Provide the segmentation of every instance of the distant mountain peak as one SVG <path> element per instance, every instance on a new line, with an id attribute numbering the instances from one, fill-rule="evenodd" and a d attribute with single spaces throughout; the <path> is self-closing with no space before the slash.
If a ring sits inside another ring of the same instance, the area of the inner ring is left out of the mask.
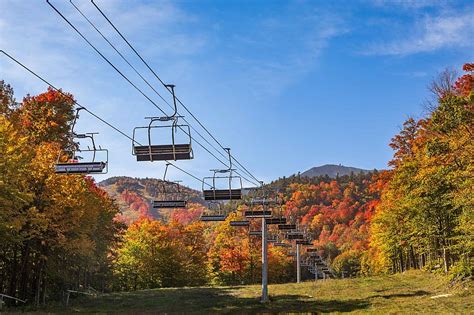
<path id="1" fill-rule="evenodd" d="M 334 178 L 338 176 L 342 176 L 349 175 L 352 173 L 356 174 L 363 173 L 365 174 L 370 172 L 373 170 L 369 170 L 353 167 L 345 166 L 341 164 L 338 165 L 334 164 L 325 164 L 325 165 L 314 167 L 301 173 L 300 176 L 305 177 L 311 177 L 324 176 L 326 175 L 332 178 Z"/>

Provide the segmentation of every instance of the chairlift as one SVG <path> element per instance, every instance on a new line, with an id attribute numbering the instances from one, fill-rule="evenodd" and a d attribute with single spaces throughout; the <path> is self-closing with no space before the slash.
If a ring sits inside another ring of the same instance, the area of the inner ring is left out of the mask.
<path id="1" fill-rule="evenodd" d="M 233 221 L 230 221 L 230 226 L 238 227 L 242 227 L 249 226 L 250 222 L 247 220 L 237 220 Z"/>
<path id="2" fill-rule="evenodd" d="M 279 224 L 278 227 L 279 230 L 296 230 L 296 224 Z"/>
<path id="3" fill-rule="evenodd" d="M 270 218 L 266 219 L 266 224 L 269 225 L 279 225 L 286 224 L 286 218 L 282 217 L 283 218 Z"/>
<path id="4" fill-rule="evenodd" d="M 219 222 L 224 221 L 227 219 L 227 215 L 223 213 L 219 203 L 217 202 L 212 202 L 209 206 L 209 207 L 211 211 L 207 213 L 203 213 L 200 218 L 200 221 L 207 222 Z M 216 209 L 211 209 L 213 205 L 217 207 L 217 212 Z"/>
<path id="5" fill-rule="evenodd" d="M 296 244 L 299 245 L 303 245 L 308 246 L 312 245 L 312 242 L 308 240 L 306 240 L 296 239 Z"/>
<path id="6" fill-rule="evenodd" d="M 182 160 L 188 160 L 193 159 L 192 140 L 191 135 L 190 126 L 185 124 L 179 124 L 178 119 L 184 117 L 177 115 L 177 109 L 176 98 L 174 90 L 175 85 L 167 85 L 165 86 L 171 90 L 173 96 L 174 110 L 173 114 L 170 116 L 154 117 L 144 117 L 150 120 L 148 126 L 134 128 L 132 140 L 132 154 L 136 156 L 138 161 L 151 161 Z M 167 129 L 171 129 L 171 144 L 155 144 L 152 140 L 152 130 L 164 130 Z M 135 138 L 138 132 L 146 129 L 148 142 L 146 145 L 139 145 Z M 176 144 L 176 136 L 178 128 L 186 134 L 188 141 L 184 143 L 182 142 Z"/>
<path id="7" fill-rule="evenodd" d="M 291 233 L 288 233 L 286 234 L 286 238 L 289 240 L 303 240 L 305 236 L 304 235 L 303 233 L 299 232 L 295 232 Z"/>
<path id="8" fill-rule="evenodd" d="M 270 243 L 277 243 L 278 241 L 278 237 L 276 236 L 268 236 L 267 238 L 267 242 Z"/>
<path id="9" fill-rule="evenodd" d="M 230 147 L 225 149 L 227 151 L 229 160 L 229 169 L 220 169 L 210 170 L 213 172 L 213 176 L 209 177 L 205 177 L 202 182 L 202 187 L 204 198 L 204 200 L 209 200 L 213 201 L 218 200 L 238 200 L 242 199 L 242 180 L 240 176 L 233 176 L 233 171 L 236 169 L 232 169 L 232 159 L 230 151 Z M 224 188 L 216 188 L 216 181 L 220 180 L 228 180 L 228 187 Z M 240 183 L 238 187 L 233 187 L 232 181 L 236 180 Z M 229 174 L 227 175 L 223 175 L 219 176 L 219 174 Z"/>
<path id="10" fill-rule="evenodd" d="M 282 247 L 289 248 L 293 246 L 290 244 L 285 243 L 281 242 L 276 242 L 272 245 L 278 247 Z"/>
<path id="11" fill-rule="evenodd" d="M 259 205 L 264 206 L 268 206 L 277 204 L 279 202 L 275 199 L 262 198 L 259 198 L 255 199 L 251 199 L 251 200 L 246 202 L 246 205 L 251 206 L 255 206 Z"/>
<path id="12" fill-rule="evenodd" d="M 73 143 L 73 149 L 60 152 L 56 163 L 55 164 L 55 173 L 60 174 L 106 174 L 108 171 L 108 150 L 101 147 L 102 146 L 96 147 L 94 136 L 99 133 L 91 133 L 77 134 L 73 131 L 80 111 L 83 107 L 76 108 L 76 114 L 71 129 L 71 143 L 76 139 L 90 139 L 91 143 L 91 146 L 87 146 L 87 149 L 81 149 L 77 147 L 75 143 Z M 86 155 L 92 155 L 89 161 L 80 161 L 83 157 L 78 155 L 82 153 L 86 153 Z M 103 157 L 105 154 L 105 161 L 96 161 L 96 158 L 101 151 Z M 63 163 L 63 160 L 66 154 L 67 161 Z"/>
<path id="13" fill-rule="evenodd" d="M 307 248 L 306 251 L 308 253 L 314 253 L 318 251 L 318 249 L 316 248 Z"/>
<path id="14" fill-rule="evenodd" d="M 249 236 L 256 236 L 261 237 L 262 235 L 262 231 L 258 230 L 252 230 L 254 231 L 249 231 Z"/>
<path id="15" fill-rule="evenodd" d="M 163 200 L 153 200 L 153 208 L 158 209 L 186 208 L 188 202 L 183 198 L 183 194 L 181 192 L 179 181 L 170 182 L 166 180 L 166 176 L 169 164 L 171 163 L 166 163 L 165 171 L 164 174 L 163 179 L 161 183 L 162 189 L 161 193 L 163 196 Z M 166 185 L 176 186 L 176 191 L 167 191 Z"/>
<path id="16" fill-rule="evenodd" d="M 208 215 L 202 214 L 200 218 L 200 221 L 207 222 L 215 222 L 224 221 L 226 220 L 226 216 L 224 215 L 220 215 L 206 214 Z"/>
<path id="17" fill-rule="evenodd" d="M 249 211 L 245 211 L 244 214 L 246 218 L 271 218 L 272 216 L 272 211 L 268 210 L 247 210 Z"/>

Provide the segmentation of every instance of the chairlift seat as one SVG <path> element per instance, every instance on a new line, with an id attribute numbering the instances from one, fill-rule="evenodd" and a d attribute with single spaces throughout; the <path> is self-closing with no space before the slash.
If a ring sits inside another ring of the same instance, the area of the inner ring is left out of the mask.
<path id="1" fill-rule="evenodd" d="M 249 235 L 252 236 L 256 236 L 261 237 L 262 235 L 262 231 L 249 231 Z"/>
<path id="2" fill-rule="evenodd" d="M 280 224 L 279 226 L 278 224 L 278 229 L 281 230 L 295 230 L 296 228 L 296 224 Z"/>
<path id="3" fill-rule="evenodd" d="M 163 145 L 139 146 L 134 146 L 134 152 L 137 158 L 137 161 L 154 161 L 177 160 L 188 160 L 193 158 L 192 147 L 189 143 L 187 144 Z"/>
<path id="4" fill-rule="evenodd" d="M 281 247 L 293 247 L 289 244 L 280 242 L 277 242 L 273 244 L 274 246 Z"/>
<path id="5" fill-rule="evenodd" d="M 245 211 L 244 215 L 248 218 L 270 218 L 272 215 L 272 211 L 268 210 L 251 210 L 249 211 Z"/>
<path id="6" fill-rule="evenodd" d="M 308 253 L 312 253 L 317 252 L 317 248 L 307 248 L 306 251 Z"/>
<path id="7" fill-rule="evenodd" d="M 226 216 L 224 215 L 202 215 L 200 218 L 201 221 L 206 222 L 213 222 L 224 221 L 226 220 Z"/>
<path id="8" fill-rule="evenodd" d="M 210 189 L 208 190 L 203 190 L 204 198 L 204 200 L 210 201 L 215 200 L 240 200 L 242 197 L 241 189 Z"/>
<path id="9" fill-rule="evenodd" d="M 230 221 L 230 226 L 240 227 L 243 226 L 249 226 L 250 222 L 246 220 L 241 220 L 243 221 Z"/>
<path id="10" fill-rule="evenodd" d="M 159 200 L 161 201 L 156 200 L 154 201 L 153 202 L 153 208 L 158 209 L 163 209 L 182 208 L 186 208 L 187 202 L 184 200 Z"/>
<path id="11" fill-rule="evenodd" d="M 309 246 L 313 244 L 308 240 L 304 240 L 296 239 L 296 244 L 299 245 L 307 245 Z"/>
<path id="12" fill-rule="evenodd" d="M 280 225 L 282 224 L 286 224 L 286 218 L 270 218 L 266 219 L 266 224 L 276 224 Z"/>
<path id="13" fill-rule="evenodd" d="M 294 233 L 290 234 L 286 234 L 286 238 L 289 240 L 302 240 L 304 239 L 304 235 L 301 233 Z"/>
<path id="14" fill-rule="evenodd" d="M 55 164 L 55 173 L 62 174 L 85 174 L 98 173 L 102 173 L 106 167 L 106 162 L 78 162 L 76 163 L 59 163 Z"/>
<path id="15" fill-rule="evenodd" d="M 278 202 L 274 199 L 267 199 L 264 198 L 260 199 L 253 199 L 245 203 L 250 206 L 255 205 L 259 205 L 264 206 L 273 205 L 277 203 Z"/>

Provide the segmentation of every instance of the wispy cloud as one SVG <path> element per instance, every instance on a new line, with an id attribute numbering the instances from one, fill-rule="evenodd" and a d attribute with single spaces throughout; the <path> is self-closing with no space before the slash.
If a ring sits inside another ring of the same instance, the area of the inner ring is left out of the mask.
<path id="1" fill-rule="evenodd" d="M 449 1 L 444 0 L 372 0 L 372 3 L 377 6 L 391 7 L 395 6 L 404 9 L 420 9 L 430 7 L 441 6 L 445 5 L 449 3 Z"/>
<path id="2" fill-rule="evenodd" d="M 313 9 L 314 10 L 302 10 L 297 12 L 289 11 L 284 17 L 274 16 L 261 19 L 255 28 L 261 31 L 246 36 L 239 34 L 235 39 L 235 44 L 240 45 L 244 52 L 233 60 L 244 73 L 245 77 L 252 82 L 253 90 L 253 96 L 260 97 L 275 96 L 281 93 L 291 84 L 315 68 L 324 50 L 328 48 L 330 41 L 336 37 L 348 32 L 348 27 L 341 16 Z"/>
<path id="3" fill-rule="evenodd" d="M 134 127 L 142 122 L 144 116 L 159 113 L 115 73 L 44 1 L 30 1 L 0 0 L 0 12 L 9 14 L 0 14 L 0 48 L 13 56 L 57 86 L 72 92 L 80 103 L 129 134 Z M 170 73 L 176 76 L 183 72 L 183 63 L 187 63 L 186 72 L 192 72 L 192 66 L 188 62 L 206 46 L 206 33 L 196 26 L 199 22 L 196 17 L 183 10 L 171 1 L 133 2 L 126 0 L 102 0 L 97 1 L 114 22 L 133 43 L 147 60 L 167 79 Z M 129 175 L 144 176 L 149 170 L 130 166 L 133 162 L 133 158 L 130 154 L 129 140 L 122 138 L 87 114 L 83 114 L 78 125 L 79 131 L 97 131 L 101 133 L 97 139 L 99 144 L 106 145 L 110 152 L 111 175 L 121 175 L 127 168 Z M 2 55 L 0 55 L 0 79 L 5 80 L 14 87 L 18 99 L 27 93 L 35 94 L 45 91 L 45 85 Z M 68 1 L 52 1 L 89 39 L 127 75 L 139 85 L 144 87 L 137 78 L 98 36 L 70 5 Z M 130 60 L 137 60 L 117 37 L 103 19 L 88 1 L 75 0 L 75 3 L 87 14 Z M 165 62 L 169 60 L 179 60 L 179 62 Z"/>
<path id="4" fill-rule="evenodd" d="M 442 49 L 452 49 L 473 48 L 474 28 L 474 12 L 465 12 L 451 15 L 427 16 L 420 21 L 411 26 L 406 27 L 405 34 L 394 39 L 389 42 L 377 43 L 368 47 L 370 48 L 364 52 L 365 54 L 382 55 L 406 55 L 431 52 Z"/>

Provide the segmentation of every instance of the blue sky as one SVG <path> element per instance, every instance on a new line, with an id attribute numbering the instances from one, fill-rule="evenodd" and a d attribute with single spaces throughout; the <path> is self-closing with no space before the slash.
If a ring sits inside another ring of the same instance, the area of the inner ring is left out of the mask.
<path id="1" fill-rule="evenodd" d="M 96 0 L 99 4 L 166 82 L 176 84 L 177 94 L 225 146 L 231 147 L 235 156 L 257 177 L 267 181 L 326 163 L 341 164 L 369 169 L 385 167 L 392 153 L 387 144 L 408 116 L 420 117 L 424 111 L 423 103 L 431 97 L 426 87 L 435 76 L 445 68 L 460 69 L 463 63 L 474 60 L 474 4 L 469 1 L 164 1 Z M 161 114 L 122 79 L 56 15 L 43 0 L 0 0 L 0 25 L 0 47 L 65 90 L 73 93 L 78 101 L 128 133 L 136 126 L 144 125 L 146 117 Z M 97 179 L 118 175 L 142 177 L 162 177 L 163 164 L 136 162 L 131 154 L 131 142 L 84 113 L 78 124 L 79 131 L 99 131 L 97 141 L 110 150 L 110 173 Z M 153 97 L 151 92 L 96 34 L 67 1 L 54 0 L 54 4 L 135 82 Z M 0 77 L 14 86 L 18 100 L 26 93 L 34 94 L 45 90 L 45 86 L 1 56 L 0 61 Z M 89 1 L 75 0 L 77 4 L 149 78 L 153 79 L 98 14 Z M 211 168 L 222 167 L 207 153 L 195 145 L 195 160 L 176 163 L 201 178 L 208 175 Z M 175 170 L 171 170 L 169 179 L 182 179 L 186 185 L 198 188 L 199 183 Z"/>

